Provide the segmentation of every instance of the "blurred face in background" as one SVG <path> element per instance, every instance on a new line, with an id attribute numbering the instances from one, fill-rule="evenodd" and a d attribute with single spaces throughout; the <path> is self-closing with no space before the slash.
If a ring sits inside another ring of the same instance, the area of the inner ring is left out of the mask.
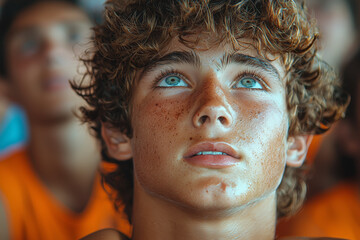
<path id="1" fill-rule="evenodd" d="M 81 72 L 84 72 L 79 59 L 87 47 L 91 34 L 91 22 L 85 13 L 80 9 L 68 3 L 59 1 L 47 2 L 44 1 L 36 4 L 26 9 L 18 15 L 16 19 L 13 23 L 6 37 L 6 57 L 7 77 L 10 85 L 11 95 L 14 100 L 24 107 L 28 115 L 30 121 L 50 122 L 61 121 L 74 117 L 73 110 L 84 102 L 74 93 L 70 86 L 69 80 L 79 81 L 82 77 Z"/>
<path id="2" fill-rule="evenodd" d="M 338 70 L 346 60 L 350 58 L 352 50 L 355 45 L 356 37 L 356 27 L 352 13 L 350 4 L 345 0 L 309 0 L 307 2 L 311 16 L 316 18 L 318 26 L 320 30 L 322 49 L 320 53 L 325 61 Z"/>

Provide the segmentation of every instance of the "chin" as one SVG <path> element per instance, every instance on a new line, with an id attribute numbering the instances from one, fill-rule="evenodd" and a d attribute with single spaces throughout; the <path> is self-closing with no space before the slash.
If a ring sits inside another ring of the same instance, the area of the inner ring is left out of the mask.
<path id="1" fill-rule="evenodd" d="M 222 188 L 220 191 L 217 189 L 203 189 L 199 191 L 191 191 L 191 194 L 187 195 L 182 195 L 181 197 L 177 202 L 185 208 L 189 209 L 190 211 L 194 211 L 206 213 L 228 214 L 237 211 L 248 204 L 251 200 L 251 196 L 247 192 L 237 193 L 231 189 L 224 191 Z"/>

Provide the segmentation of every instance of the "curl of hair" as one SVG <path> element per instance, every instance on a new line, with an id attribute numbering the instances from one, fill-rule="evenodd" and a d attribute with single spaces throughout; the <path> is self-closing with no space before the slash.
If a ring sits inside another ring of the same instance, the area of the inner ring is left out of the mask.
<path id="1" fill-rule="evenodd" d="M 342 91 L 333 70 L 316 56 L 318 33 L 306 14 L 304 3 L 299 0 L 145 0 L 130 1 L 109 0 L 106 5 L 105 20 L 103 24 L 95 28 L 95 48 L 92 57 L 84 61 L 88 68 L 88 74 L 91 78 L 91 84 L 81 84 L 73 87 L 88 103 L 90 107 L 82 108 L 84 122 L 90 123 L 97 133 L 97 137 L 101 140 L 100 129 L 103 122 L 117 128 L 131 138 L 132 134 L 130 119 L 132 90 L 136 73 L 161 56 L 161 52 L 175 36 L 188 47 L 194 47 L 201 39 L 189 40 L 188 36 L 200 36 L 200 34 L 210 34 L 214 44 L 226 41 L 236 49 L 238 46 L 251 43 L 260 55 L 270 60 L 267 55 L 280 56 L 286 72 L 286 97 L 289 116 L 289 135 L 318 134 L 325 132 L 335 121 L 342 117 L 349 99 Z M 281 184 L 277 191 L 278 199 L 278 216 L 288 215 L 296 211 L 303 201 L 306 190 L 300 170 L 287 167 Z M 132 160 L 125 164 L 120 164 L 116 171 L 104 176 L 104 180 L 117 191 L 117 204 L 125 204 L 125 210 L 131 219 L 131 214 L 133 183 Z M 103 144 L 103 160 L 115 162 L 107 154 L 105 144 Z"/>

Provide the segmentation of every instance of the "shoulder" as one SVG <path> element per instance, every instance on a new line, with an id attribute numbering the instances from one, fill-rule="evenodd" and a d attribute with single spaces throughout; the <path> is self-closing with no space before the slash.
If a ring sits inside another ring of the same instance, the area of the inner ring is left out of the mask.
<path id="1" fill-rule="evenodd" d="M 0 239 L 5 239 L 3 240 L 10 239 L 8 228 L 8 222 L 7 215 L 4 204 L 3 203 L 1 193 L 0 191 Z"/>
<path id="2" fill-rule="evenodd" d="M 129 238 L 120 232 L 114 229 L 105 229 L 98 231 L 86 236 L 80 240 L 130 240 Z"/>
<path id="3" fill-rule="evenodd" d="M 285 237 L 287 238 L 282 238 L 277 240 L 347 240 L 345 239 L 333 238 L 323 237 L 317 238 L 301 237 Z"/>

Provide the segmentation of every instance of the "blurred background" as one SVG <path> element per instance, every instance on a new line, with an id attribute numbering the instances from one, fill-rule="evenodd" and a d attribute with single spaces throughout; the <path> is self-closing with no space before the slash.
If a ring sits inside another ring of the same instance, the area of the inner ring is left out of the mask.
<path id="1" fill-rule="evenodd" d="M 347 239 L 360 239 L 360 97 L 360 79 L 359 24 L 359 0 L 309 0 L 307 3 L 309 14 L 314 20 L 319 29 L 321 50 L 318 54 L 335 69 L 343 83 L 343 87 L 350 94 L 352 99 L 344 120 L 340 121 L 325 134 L 320 136 L 315 136 L 308 153 L 306 163 L 307 173 L 307 196 L 303 208 L 293 217 L 279 220 L 277 232 L 278 237 L 287 236 L 328 237 Z"/>
<path id="2" fill-rule="evenodd" d="M 26 116 L 24 112 L 21 107 L 14 103 L 9 101 L 7 97 L 6 97 L 8 89 L 6 89 L 6 86 L 0 78 L 0 157 L 7 155 L 16 150 L 23 147 L 27 143 L 29 136 Z M 80 5 L 86 10 L 96 23 L 101 22 L 102 16 L 103 5 L 106 0 L 79 0 Z M 0 0 L 0 15 L 1 13 L 1 6 L 4 0 Z"/>

